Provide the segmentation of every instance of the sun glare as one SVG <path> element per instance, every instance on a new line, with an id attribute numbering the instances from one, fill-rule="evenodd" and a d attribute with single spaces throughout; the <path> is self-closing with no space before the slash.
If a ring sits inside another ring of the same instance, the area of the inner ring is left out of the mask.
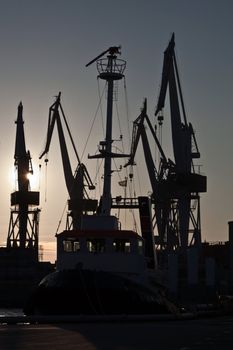
<path id="1" fill-rule="evenodd" d="M 37 168 L 33 170 L 33 175 L 32 173 L 28 173 L 27 176 L 28 181 L 29 179 L 30 189 L 33 190 L 38 190 L 40 185 L 40 173 L 38 168 Z M 14 191 L 18 187 L 17 180 L 17 171 L 15 167 L 11 167 L 9 170 L 8 180 L 11 187 Z"/>
<path id="2" fill-rule="evenodd" d="M 39 170 L 37 168 L 33 170 L 33 175 L 32 173 L 28 173 L 27 176 L 28 179 L 30 184 L 30 188 L 33 190 L 38 190 L 39 186 L 40 178 Z"/>

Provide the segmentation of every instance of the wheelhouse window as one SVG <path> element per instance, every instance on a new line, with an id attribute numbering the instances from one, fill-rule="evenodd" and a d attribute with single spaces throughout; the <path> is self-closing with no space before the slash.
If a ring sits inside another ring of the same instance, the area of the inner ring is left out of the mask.
<path id="1" fill-rule="evenodd" d="M 129 240 L 125 239 L 115 239 L 113 242 L 113 248 L 115 252 L 119 252 L 130 253 L 130 247 L 131 245 Z"/>
<path id="2" fill-rule="evenodd" d="M 87 248 L 89 252 L 96 253 L 101 253 L 105 251 L 105 239 L 87 239 Z"/>
<path id="3" fill-rule="evenodd" d="M 73 241 L 75 240 L 64 240 L 63 243 L 63 248 L 65 252 L 76 252 L 80 251 L 80 242 L 77 240 Z"/>
<path id="4" fill-rule="evenodd" d="M 138 250 L 139 254 L 141 254 L 142 256 L 143 252 L 143 241 L 142 240 L 138 240 Z"/>
<path id="5" fill-rule="evenodd" d="M 74 241 L 73 244 L 73 251 L 80 251 L 80 242 L 78 241 Z"/>
<path id="6" fill-rule="evenodd" d="M 64 240 L 66 241 L 63 241 L 63 247 L 65 252 L 72 252 L 72 241 L 68 240 Z"/>

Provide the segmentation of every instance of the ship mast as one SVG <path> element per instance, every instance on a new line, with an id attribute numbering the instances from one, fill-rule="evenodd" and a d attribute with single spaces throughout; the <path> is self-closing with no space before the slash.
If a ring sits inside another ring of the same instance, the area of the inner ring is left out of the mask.
<path id="1" fill-rule="evenodd" d="M 120 80 L 124 77 L 123 73 L 125 69 L 126 65 L 125 61 L 117 58 L 117 55 L 120 54 L 120 47 L 111 47 L 99 55 L 85 66 L 88 66 L 96 61 L 97 63 L 97 69 L 99 74 L 98 78 L 105 80 L 107 83 L 107 104 L 106 127 L 106 131 L 105 140 L 100 142 L 99 154 L 92 156 L 88 156 L 88 158 L 104 158 L 104 178 L 103 193 L 101 199 L 101 203 L 100 214 L 104 216 L 110 215 L 112 202 L 111 189 L 112 160 L 112 158 L 121 157 L 127 157 L 127 155 L 112 153 L 112 142 L 113 144 L 112 134 L 113 103 L 114 83 L 116 80 Z M 108 53 L 107 58 L 100 58 L 103 56 Z"/>

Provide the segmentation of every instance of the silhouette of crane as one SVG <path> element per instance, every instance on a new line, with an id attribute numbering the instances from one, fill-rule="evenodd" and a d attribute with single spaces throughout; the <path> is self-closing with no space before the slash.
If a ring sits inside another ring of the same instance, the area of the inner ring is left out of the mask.
<path id="1" fill-rule="evenodd" d="M 140 137 L 143 145 L 145 159 L 151 185 L 152 189 L 152 201 L 154 205 L 155 214 L 154 218 L 157 229 L 156 244 L 163 250 L 170 252 L 176 250 L 184 251 L 187 247 L 192 246 L 200 247 L 201 243 L 200 200 L 199 192 L 206 192 L 206 177 L 195 172 L 195 167 L 193 161 L 196 158 L 200 158 L 200 155 L 192 125 L 187 122 L 183 99 L 174 50 L 174 33 L 164 54 L 163 70 L 161 87 L 157 106 L 155 114 L 158 118 L 159 124 L 163 118 L 162 111 L 165 104 L 165 99 L 168 86 L 169 88 L 169 94 L 174 161 L 167 159 L 155 132 L 147 115 L 146 100 L 140 115 L 135 121 L 134 124 L 131 149 L 131 156 L 127 165 L 133 165 L 136 151 Z M 160 163 L 157 169 L 154 161 L 147 136 L 146 128 L 146 124 L 153 137 L 160 154 Z"/>
<path id="2" fill-rule="evenodd" d="M 11 194 L 11 211 L 7 242 L 7 247 L 13 249 L 18 249 L 30 251 L 36 260 L 38 260 L 38 241 L 39 219 L 39 215 L 40 209 L 34 209 L 32 208 L 39 205 L 39 192 L 33 191 L 30 190 L 30 183 L 28 175 L 33 173 L 30 151 L 26 151 L 25 137 L 24 133 L 23 108 L 21 101 L 18 107 L 18 113 L 16 123 L 16 133 L 15 152 L 14 156 L 17 173 L 17 178 L 18 190 Z"/>
<path id="3" fill-rule="evenodd" d="M 195 245 L 200 246 L 201 242 L 200 204 L 199 192 L 206 192 L 206 177 L 197 173 L 194 164 L 193 160 L 200 158 L 200 154 L 192 125 L 187 120 L 183 99 L 175 54 L 175 38 L 174 32 L 167 48 L 164 53 L 164 57 L 161 87 L 155 114 L 157 117 L 164 107 L 166 94 L 169 86 L 169 91 L 170 111 L 173 148 L 175 163 L 174 173 L 171 180 L 166 184 L 170 189 L 171 198 L 176 202 L 176 208 L 177 214 L 175 219 L 177 224 L 177 236 L 179 240 L 179 245 L 181 249 L 185 249 L 190 245 Z"/>
<path id="4" fill-rule="evenodd" d="M 49 116 L 47 134 L 45 149 L 40 155 L 40 159 L 49 152 L 50 145 L 55 124 L 56 122 L 60 145 L 65 181 L 68 193 L 69 193 L 68 207 L 69 211 L 67 218 L 67 229 L 80 227 L 80 218 L 84 212 L 95 211 L 97 207 L 97 200 L 90 199 L 85 187 L 88 186 L 89 191 L 95 189 L 95 187 L 84 164 L 80 160 L 66 118 L 60 101 L 61 95 L 60 91 L 56 99 L 56 100 L 49 109 Z M 77 167 L 74 174 L 72 170 L 63 129 L 61 116 L 62 116 L 70 138 L 78 163 Z M 48 159 L 46 156 L 45 163 Z"/>

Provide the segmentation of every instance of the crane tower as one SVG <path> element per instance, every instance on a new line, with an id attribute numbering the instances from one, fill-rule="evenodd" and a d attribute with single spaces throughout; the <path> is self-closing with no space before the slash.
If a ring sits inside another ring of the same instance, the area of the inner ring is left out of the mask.
<path id="1" fill-rule="evenodd" d="M 17 178 L 18 190 L 11 194 L 11 211 L 7 242 L 7 248 L 25 250 L 30 251 L 35 260 L 38 261 L 38 239 L 39 217 L 40 208 L 34 208 L 39 205 L 39 192 L 33 191 L 30 190 L 30 183 L 28 175 L 33 173 L 30 151 L 26 151 L 25 137 L 24 133 L 23 106 L 21 102 L 18 107 L 18 113 L 16 123 L 16 132 L 15 153 L 14 157 L 15 161 L 15 165 L 17 172 Z"/>

